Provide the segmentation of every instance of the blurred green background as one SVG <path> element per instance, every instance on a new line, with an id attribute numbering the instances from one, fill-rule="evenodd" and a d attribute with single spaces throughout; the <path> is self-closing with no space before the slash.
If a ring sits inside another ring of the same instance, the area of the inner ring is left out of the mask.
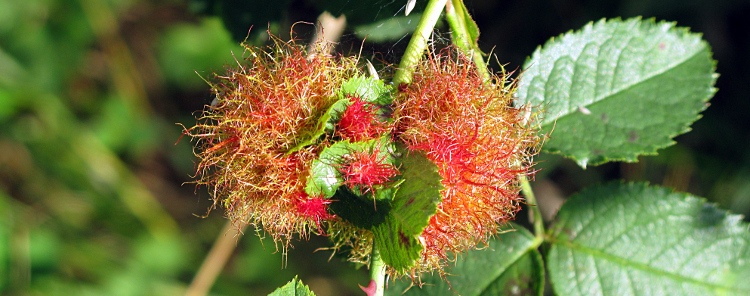
<path id="1" fill-rule="evenodd" d="M 181 138 L 181 124 L 194 125 L 197 113 L 213 98 L 203 79 L 242 58 L 239 41 L 260 44 L 267 41 L 266 30 L 288 39 L 293 23 L 314 21 L 323 10 L 346 15 L 349 25 L 337 50 L 345 53 L 358 52 L 380 62 L 397 62 L 419 14 L 402 17 L 405 1 L 297 0 L 271 1 L 243 0 L 70 0 L 0 0 L 0 295 L 182 295 L 225 222 L 220 209 L 203 218 L 211 202 L 206 189 L 189 184 L 196 165 L 189 138 Z M 673 21 L 701 33 L 713 47 L 719 68 L 718 93 L 691 132 L 677 138 L 678 144 L 635 164 L 609 164 L 583 171 L 560 157 L 542 155 L 535 184 L 543 194 L 566 196 L 589 184 L 614 179 L 647 180 L 706 197 L 737 213 L 750 214 L 750 99 L 750 58 L 750 2 L 737 0 L 707 1 L 559 1 L 519 0 L 509 1 L 467 0 L 467 5 L 482 31 L 480 45 L 511 69 L 519 68 L 527 55 L 548 38 L 604 17 L 641 16 Z M 367 284 L 367 272 L 326 251 L 314 251 L 327 245 L 325 237 L 298 242 L 285 259 L 270 239 L 260 240 L 251 228 L 248 235 L 237 240 L 237 249 L 212 290 L 213 295 L 265 295 L 297 274 L 320 295 L 359 295 L 357 284 Z M 295 37 L 306 43 L 313 35 L 313 25 L 294 25 Z M 425 1 L 418 0 L 417 13 Z"/>

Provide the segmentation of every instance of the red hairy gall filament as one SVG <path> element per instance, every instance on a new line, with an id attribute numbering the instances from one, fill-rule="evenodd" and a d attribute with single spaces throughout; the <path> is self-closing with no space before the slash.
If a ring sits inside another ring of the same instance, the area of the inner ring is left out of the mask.
<path id="1" fill-rule="evenodd" d="M 310 197 L 305 192 L 299 193 L 295 202 L 295 207 L 298 214 L 311 220 L 316 226 L 321 233 L 322 231 L 321 222 L 333 219 L 335 216 L 328 212 L 328 206 L 331 202 L 331 200 L 321 197 Z"/>
<path id="2" fill-rule="evenodd" d="M 385 163 L 385 157 L 378 157 L 378 152 L 369 153 L 364 151 L 357 151 L 347 156 L 347 160 L 340 170 L 344 177 L 347 186 L 351 188 L 360 188 L 364 192 L 373 192 L 373 186 L 385 184 L 398 174 L 397 168 L 391 164 Z"/>
<path id="3" fill-rule="evenodd" d="M 338 133 L 342 138 L 354 141 L 361 141 L 374 138 L 388 131 L 386 124 L 378 119 L 378 111 L 380 107 L 374 104 L 364 101 L 358 97 L 350 97 L 351 103 L 343 113 L 338 124 Z"/>

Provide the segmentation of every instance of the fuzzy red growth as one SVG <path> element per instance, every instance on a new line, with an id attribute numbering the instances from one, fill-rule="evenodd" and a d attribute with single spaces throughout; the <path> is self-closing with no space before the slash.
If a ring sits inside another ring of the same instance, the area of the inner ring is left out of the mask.
<path id="1" fill-rule="evenodd" d="M 442 183 L 454 183 L 460 178 L 464 172 L 471 170 L 470 166 L 472 161 L 476 154 L 472 152 L 473 138 L 454 138 L 444 134 L 435 134 L 427 138 L 425 142 L 416 143 L 409 148 L 413 150 L 419 150 L 427 152 L 429 158 L 437 163 L 442 164 L 441 177 L 444 179 Z"/>
<path id="2" fill-rule="evenodd" d="M 451 49 L 430 57 L 415 70 L 412 83 L 400 90 L 400 96 L 394 104 L 397 138 L 406 144 L 408 149 L 423 151 L 438 167 L 443 183 L 442 200 L 421 237 L 425 247 L 421 264 L 418 269 L 426 270 L 443 266 L 449 255 L 466 251 L 482 242 L 497 231 L 497 226 L 512 219 L 520 207 L 519 188 L 515 181 L 518 174 L 526 173 L 530 164 L 530 157 L 538 141 L 534 129 L 523 118 L 523 110 L 511 106 L 512 87 L 506 88 L 502 77 L 496 77 L 492 84 L 487 84 L 471 61 Z"/>
<path id="3" fill-rule="evenodd" d="M 335 216 L 328 212 L 328 206 L 331 202 L 331 200 L 320 197 L 309 197 L 305 192 L 299 193 L 295 202 L 296 211 L 301 216 L 306 218 L 314 223 L 320 232 L 321 230 L 321 222 L 333 219 Z"/>
<path id="4" fill-rule="evenodd" d="M 309 56 L 302 46 L 274 39 L 275 45 L 265 48 L 246 46 L 246 61 L 237 61 L 238 67 L 228 70 L 226 74 L 217 76 L 212 85 L 217 100 L 216 104 L 206 108 L 198 124 L 189 130 L 190 135 L 197 139 L 199 151 L 198 184 L 210 186 L 215 203 L 226 207 L 227 216 L 237 225 L 248 224 L 259 226 L 285 247 L 295 233 L 304 237 L 314 224 L 309 222 L 325 218 L 322 212 L 313 211 L 313 204 L 303 204 L 301 210 L 298 195 L 306 185 L 305 178 L 309 171 L 312 161 L 317 158 L 319 147 L 310 146 L 299 148 L 293 153 L 287 153 L 317 130 L 318 120 L 335 101 L 338 86 L 347 79 L 359 74 L 356 57 L 345 58 L 326 55 Z"/>
<path id="5" fill-rule="evenodd" d="M 339 122 L 337 132 L 342 138 L 354 141 L 361 141 L 374 138 L 386 132 L 388 129 L 385 123 L 379 120 L 377 112 L 379 108 L 377 105 L 364 101 L 358 97 L 351 97 L 350 99 L 352 102 L 343 113 Z"/>
<path id="6" fill-rule="evenodd" d="M 390 164 L 384 163 L 385 159 L 384 157 L 379 158 L 377 150 L 373 153 L 363 152 L 355 152 L 349 155 L 350 160 L 345 163 L 340 170 L 344 177 L 346 183 L 350 188 L 360 187 L 364 192 L 368 191 L 372 192 L 374 186 L 384 184 L 399 173 L 397 168 Z"/>

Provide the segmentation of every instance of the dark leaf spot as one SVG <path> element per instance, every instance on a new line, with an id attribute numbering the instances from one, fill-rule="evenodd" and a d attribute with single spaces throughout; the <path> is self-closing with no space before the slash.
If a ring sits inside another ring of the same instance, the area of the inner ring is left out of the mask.
<path id="1" fill-rule="evenodd" d="M 634 131 L 631 131 L 628 135 L 628 141 L 632 143 L 637 141 L 639 137 L 638 133 Z"/>
<path id="2" fill-rule="evenodd" d="M 403 245 L 407 247 L 411 247 L 411 242 L 406 234 L 405 234 L 401 231 L 398 232 L 398 233 L 400 241 L 401 241 L 402 245 Z"/>

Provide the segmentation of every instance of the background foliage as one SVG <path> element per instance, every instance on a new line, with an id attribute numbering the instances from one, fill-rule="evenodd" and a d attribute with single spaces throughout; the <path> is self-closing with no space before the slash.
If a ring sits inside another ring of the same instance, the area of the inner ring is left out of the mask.
<path id="1" fill-rule="evenodd" d="M 158 295 L 180 294 L 189 282 L 225 221 L 219 211 L 201 219 L 211 204 L 205 189 L 188 184 L 195 166 L 189 141 L 180 139 L 179 121 L 190 126 L 196 112 L 213 99 L 203 79 L 241 56 L 240 40 L 258 44 L 266 40 L 265 28 L 287 39 L 291 25 L 298 21 L 313 22 L 323 10 L 347 16 L 349 27 L 339 48 L 343 52 L 359 52 L 379 60 L 397 62 L 414 20 L 403 16 L 401 1 L 225 0 L 161 1 L 141 0 L 88 0 L 66 1 L 42 0 L 0 0 L 0 223 L 0 290 L 1 294 Z M 553 209 L 560 197 L 568 196 L 585 186 L 612 179 L 648 181 L 707 198 L 736 213 L 750 214 L 750 167 L 748 101 L 750 31 L 746 30 L 750 5 L 744 1 L 587 1 L 471 1 L 466 2 L 482 33 L 480 43 L 484 50 L 495 52 L 508 69 L 516 69 L 544 40 L 601 18 L 641 16 L 671 21 L 704 34 L 718 61 L 718 92 L 691 132 L 677 138 L 677 145 L 660 151 L 660 156 L 642 157 L 634 164 L 614 163 L 582 170 L 573 161 L 542 154 L 534 187 L 544 208 Z M 329 252 L 313 250 L 328 245 L 324 237 L 297 244 L 285 259 L 270 242 L 250 235 L 238 239 L 238 250 L 212 291 L 215 295 L 267 294 L 291 280 L 296 274 L 319 295 L 358 294 L 357 285 L 367 282 L 367 272 L 353 267 Z M 312 36 L 313 26 L 297 24 L 295 31 L 302 42 Z"/>

